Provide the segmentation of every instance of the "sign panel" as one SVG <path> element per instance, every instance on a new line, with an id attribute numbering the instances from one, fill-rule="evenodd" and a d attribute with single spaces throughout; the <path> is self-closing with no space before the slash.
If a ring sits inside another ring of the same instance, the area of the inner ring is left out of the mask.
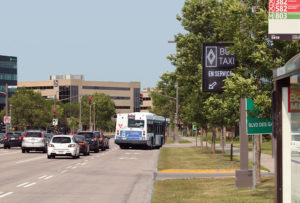
<path id="1" fill-rule="evenodd" d="M 274 40 L 300 40 L 300 0 L 269 0 L 269 27 L 268 25 L 269 33 L 269 39 Z"/>
<path id="2" fill-rule="evenodd" d="M 58 80 L 53 80 L 53 85 L 54 87 L 58 87 Z"/>
<path id="3" fill-rule="evenodd" d="M 11 122 L 11 117 L 9 116 L 4 116 L 4 120 L 3 118 L 4 124 L 10 124 Z"/>
<path id="4" fill-rule="evenodd" d="M 57 124 L 58 126 L 58 119 L 53 119 L 52 121 L 52 125 L 56 126 Z"/>
<path id="5" fill-rule="evenodd" d="M 236 67 L 237 65 L 234 54 L 228 52 L 228 47 L 234 44 L 230 43 L 215 43 L 213 44 L 203 44 L 202 70 L 202 86 L 203 92 L 223 92 L 223 88 L 224 84 L 223 80 L 227 77 L 231 77 L 232 69 Z"/>
<path id="6" fill-rule="evenodd" d="M 272 118 L 267 119 L 263 119 L 265 120 L 255 117 L 251 117 L 247 112 L 247 133 L 248 135 L 259 134 L 271 134 L 272 132 Z M 247 98 L 247 108 L 246 106 L 247 111 L 254 111 L 254 104 L 252 100 L 253 99 Z"/>

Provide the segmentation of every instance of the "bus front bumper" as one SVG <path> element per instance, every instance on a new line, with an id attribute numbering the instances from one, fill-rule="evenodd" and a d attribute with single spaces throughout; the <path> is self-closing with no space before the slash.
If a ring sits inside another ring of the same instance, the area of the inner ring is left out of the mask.
<path id="1" fill-rule="evenodd" d="M 115 144 L 119 144 L 118 145 L 122 144 L 137 145 L 148 145 L 146 144 L 150 142 L 146 140 L 128 140 L 116 139 L 115 142 Z"/>

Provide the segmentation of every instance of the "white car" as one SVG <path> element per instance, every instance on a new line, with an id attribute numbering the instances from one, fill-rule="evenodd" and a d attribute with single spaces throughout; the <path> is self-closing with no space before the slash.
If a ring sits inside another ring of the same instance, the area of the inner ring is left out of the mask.
<path id="1" fill-rule="evenodd" d="M 80 145 L 76 143 L 75 139 L 73 135 L 54 135 L 51 140 L 48 146 L 47 155 L 48 159 L 53 158 L 54 158 L 57 156 L 71 156 L 73 159 L 81 157 L 80 156 Z"/>

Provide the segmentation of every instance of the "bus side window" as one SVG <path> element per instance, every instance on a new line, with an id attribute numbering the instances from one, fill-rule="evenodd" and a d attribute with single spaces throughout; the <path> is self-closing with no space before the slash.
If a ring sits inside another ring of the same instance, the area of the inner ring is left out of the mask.
<path id="1" fill-rule="evenodd" d="M 153 124 L 148 124 L 147 127 L 147 133 L 154 133 L 154 128 Z"/>

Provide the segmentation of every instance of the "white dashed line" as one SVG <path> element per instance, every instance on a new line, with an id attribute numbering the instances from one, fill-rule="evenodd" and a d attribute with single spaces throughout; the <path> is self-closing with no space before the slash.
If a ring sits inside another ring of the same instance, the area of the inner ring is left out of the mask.
<path id="1" fill-rule="evenodd" d="M 36 184 L 36 182 L 34 182 L 30 184 L 24 186 L 24 188 L 30 187 Z"/>
<path id="2" fill-rule="evenodd" d="M 5 192 L 0 192 L 0 195 L 4 193 Z"/>
<path id="3" fill-rule="evenodd" d="M 67 166 L 69 167 L 65 167 L 68 169 L 74 167 L 72 166 Z"/>
<path id="4" fill-rule="evenodd" d="M 76 169 L 78 167 L 75 166 L 73 167 L 72 168 L 72 169 Z"/>
<path id="5" fill-rule="evenodd" d="M 44 179 L 45 180 L 47 180 L 53 177 L 54 176 L 49 176 Z"/>
<path id="6" fill-rule="evenodd" d="M 30 182 L 27 182 L 17 185 L 17 187 L 21 187 L 28 184 Z"/>
<path id="7" fill-rule="evenodd" d="M 0 195 L 0 198 L 2 198 L 9 195 L 13 194 L 13 192 L 7 192 L 7 193 Z"/>
<path id="8" fill-rule="evenodd" d="M 64 170 L 60 172 L 62 174 L 68 171 L 66 170 Z"/>
<path id="9" fill-rule="evenodd" d="M 85 162 L 88 162 L 88 160 L 85 160 Z"/>
<path id="10" fill-rule="evenodd" d="M 32 161 L 38 160 L 46 157 L 43 157 L 45 156 L 41 157 L 38 157 L 24 160 L 16 162 L 16 164 L 18 164 Z"/>
<path id="11" fill-rule="evenodd" d="M 46 175 L 40 177 L 37 179 L 42 179 L 48 176 Z"/>
<path id="12" fill-rule="evenodd" d="M 131 157 L 133 158 L 128 158 L 131 160 L 136 160 L 138 158 Z"/>
<path id="13" fill-rule="evenodd" d="M 82 166 L 87 164 L 85 163 L 81 163 Z"/>

